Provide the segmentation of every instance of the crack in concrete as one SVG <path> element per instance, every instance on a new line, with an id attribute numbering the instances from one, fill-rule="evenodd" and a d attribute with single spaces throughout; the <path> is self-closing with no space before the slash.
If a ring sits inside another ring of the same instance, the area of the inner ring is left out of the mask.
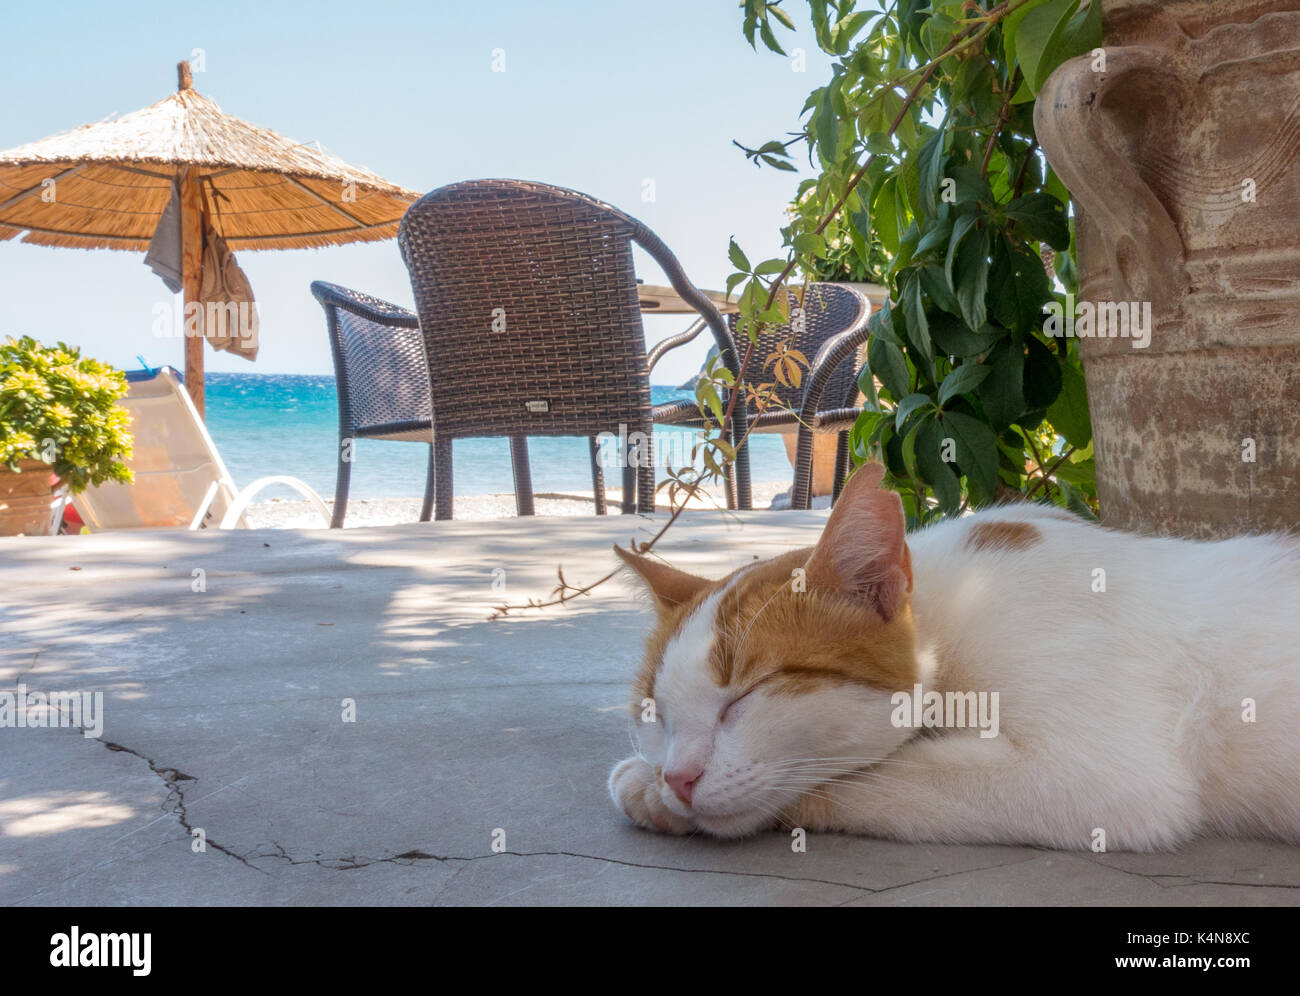
<path id="1" fill-rule="evenodd" d="M 277 851 L 250 856 L 254 860 L 269 858 L 288 861 L 292 865 L 314 864 L 327 870 L 340 871 L 360 870 L 375 864 L 395 864 L 410 866 L 420 861 L 434 861 L 441 864 L 464 863 L 507 857 L 527 858 L 542 857 L 566 857 L 605 863 L 640 869 L 675 872 L 687 874 L 703 874 L 760 878 L 836 886 L 871 893 L 882 891 L 867 886 L 827 879 L 728 869 L 691 868 L 657 865 L 610 857 L 562 850 L 527 852 L 508 851 L 474 855 L 436 855 L 413 849 L 387 858 L 359 858 L 355 855 L 330 858 L 295 859 L 278 843 L 272 842 Z"/>
<path id="2" fill-rule="evenodd" d="M 162 803 L 162 812 L 174 814 L 188 837 L 193 840 L 195 828 L 189 821 L 182 783 L 188 781 L 198 782 L 196 778 L 171 767 L 161 767 L 153 760 L 135 750 L 110 741 L 101 741 L 102 745 L 110 751 L 127 753 L 146 762 L 153 773 L 161 778 L 167 787 L 168 793 Z M 235 859 L 261 874 L 270 875 L 265 870 L 257 867 L 236 852 L 212 839 L 206 832 L 200 829 L 206 846 Z"/>
<path id="3" fill-rule="evenodd" d="M 433 855 L 416 849 L 386 858 L 359 858 L 355 855 L 331 858 L 294 859 L 278 842 L 272 842 L 277 851 L 251 856 L 253 860 L 270 858 L 288 861 L 292 865 L 314 864 L 327 870 L 350 871 L 386 863 L 410 866 L 420 861 L 430 860 L 443 864 L 455 862 L 462 865 L 455 875 L 471 862 L 509 856 L 525 858 L 540 857 L 566 857 L 646 870 L 770 879 L 799 883 L 818 884 L 850 889 L 860 894 L 880 895 L 917 885 L 966 874 L 1006 867 L 1037 860 L 1041 855 L 1036 854 L 1020 860 L 946 872 L 879 888 L 843 881 L 812 877 L 786 875 L 773 872 L 755 872 L 733 869 L 690 868 L 660 865 L 571 851 L 505 852 L 475 855 Z M 436 893 L 435 900 L 447 891 L 456 875 Z M 861 897 L 857 894 L 836 905 L 843 905 Z"/>
<path id="4" fill-rule="evenodd" d="M 1022 859 L 963 869 L 954 870 L 875 890 L 870 890 L 875 896 L 906 888 L 916 885 L 926 884 L 948 878 L 990 870 L 1006 868 L 1039 860 L 1042 854 L 1034 854 Z M 843 906 L 861 897 L 852 897 L 836 906 Z"/>
<path id="5" fill-rule="evenodd" d="M 1147 873 L 1125 868 L 1100 861 L 1089 861 L 1092 865 L 1134 877 L 1142 878 L 1163 889 L 1188 887 L 1198 885 L 1217 885 L 1250 888 L 1259 888 L 1300 890 L 1300 884 L 1244 882 L 1225 880 L 1203 879 L 1195 876 L 1175 873 Z M 1165 882 L 1160 879 L 1180 880 Z"/>
<path id="6" fill-rule="evenodd" d="M 945 872 L 879 888 L 831 879 L 732 869 L 690 868 L 661 865 L 572 851 L 505 852 L 471 855 L 437 855 L 415 848 L 388 857 L 376 858 L 353 855 L 325 858 L 320 855 L 307 859 L 294 858 L 279 842 L 271 841 L 274 851 L 245 856 L 215 841 L 203 831 L 206 845 L 264 875 L 271 874 L 252 862 L 267 859 L 287 861 L 290 866 L 313 865 L 332 871 L 355 871 L 380 863 L 410 867 L 429 860 L 442 864 L 456 863 L 461 866 L 434 898 L 440 897 L 464 868 L 476 861 L 511 856 L 520 858 L 565 857 L 645 870 L 754 878 L 832 886 L 874 896 L 958 876 L 1009 867 L 1037 860 L 1051 850 L 1035 849 L 1037 853 L 1023 859 Z M 146 762 L 153 773 L 162 779 L 168 790 L 161 809 L 175 816 L 191 839 L 194 832 L 186 807 L 184 782 L 198 782 L 196 778 L 171 767 L 164 767 L 140 752 L 112 741 L 100 741 L 107 750 L 127 753 Z M 1205 885 L 1300 890 L 1300 884 L 1256 883 L 1208 879 L 1173 873 L 1145 873 L 1092 859 L 1091 865 L 1145 880 L 1163 889 Z M 843 906 L 861 896 L 852 896 L 837 905 Z"/>

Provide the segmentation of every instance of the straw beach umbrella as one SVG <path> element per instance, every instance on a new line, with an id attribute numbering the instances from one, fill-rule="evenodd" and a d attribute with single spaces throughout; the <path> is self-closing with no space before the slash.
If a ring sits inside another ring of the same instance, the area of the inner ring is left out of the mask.
<path id="1" fill-rule="evenodd" d="M 313 145 L 305 145 L 222 112 L 217 105 L 194 90 L 189 63 L 178 64 L 178 92 L 142 110 L 0 152 L 0 242 L 22 234 L 24 243 L 58 247 L 146 251 L 176 183 L 179 189 L 181 278 L 187 308 L 199 299 L 204 257 L 203 232 L 208 225 L 234 250 L 309 248 L 395 238 L 402 213 L 417 196 L 365 169 L 348 164 Z M 185 338 L 186 386 L 200 413 L 203 409 L 203 338 Z"/>

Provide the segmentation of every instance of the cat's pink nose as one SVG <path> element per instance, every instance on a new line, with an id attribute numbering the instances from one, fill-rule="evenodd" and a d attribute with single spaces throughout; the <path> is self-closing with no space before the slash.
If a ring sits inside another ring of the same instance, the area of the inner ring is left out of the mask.
<path id="1" fill-rule="evenodd" d="M 703 773 L 703 769 L 699 767 L 688 767 L 680 769 L 665 771 L 663 777 L 674 793 L 683 803 L 689 806 L 692 799 L 694 787 Z"/>

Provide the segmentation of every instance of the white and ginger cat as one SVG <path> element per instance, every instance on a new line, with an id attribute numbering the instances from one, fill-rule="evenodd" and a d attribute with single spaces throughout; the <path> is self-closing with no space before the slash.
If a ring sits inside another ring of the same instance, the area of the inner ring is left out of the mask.
<path id="1" fill-rule="evenodd" d="M 730 838 L 778 827 L 859 833 L 911 841 L 1032 844 L 1065 849 L 1091 849 L 1101 833 L 1107 850 L 1169 850 L 1201 834 L 1300 840 L 1300 544 L 1287 535 L 1260 535 L 1213 542 L 1138 537 L 1095 526 L 1047 506 L 1002 506 L 906 535 L 899 497 L 879 488 L 882 468 L 871 464 L 849 480 L 816 546 L 743 567 L 720 581 L 702 579 L 619 549 L 618 553 L 645 582 L 659 615 L 631 701 L 639 753 L 614 767 L 608 785 L 617 806 L 644 829 Z"/>

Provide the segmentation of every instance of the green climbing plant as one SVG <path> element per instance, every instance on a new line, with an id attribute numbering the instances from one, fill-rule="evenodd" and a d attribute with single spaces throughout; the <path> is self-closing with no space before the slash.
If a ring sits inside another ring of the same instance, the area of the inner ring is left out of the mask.
<path id="1" fill-rule="evenodd" d="M 729 291 L 736 290 L 751 346 L 763 324 L 782 321 L 780 288 L 793 280 L 864 279 L 887 285 L 890 301 L 871 318 L 867 361 L 859 378 L 866 405 L 851 434 L 854 460 L 881 459 L 914 524 L 1011 497 L 1053 501 L 1087 516 L 1096 510 L 1096 491 L 1085 383 L 1074 339 L 1053 338 L 1044 331 L 1045 305 L 1077 290 L 1070 194 L 1045 161 L 1033 132 L 1035 97 L 1058 64 L 1101 45 L 1100 0 L 897 0 L 877 8 L 849 0 L 807 0 L 815 43 L 833 58 L 830 78 L 808 95 L 794 138 L 741 148 L 756 165 L 791 170 L 801 150 L 818 173 L 799 185 L 784 238 L 787 255 L 753 264 L 733 242 Z M 796 28 L 785 3 L 743 0 L 743 33 L 751 45 L 785 56 L 780 35 Z"/>

